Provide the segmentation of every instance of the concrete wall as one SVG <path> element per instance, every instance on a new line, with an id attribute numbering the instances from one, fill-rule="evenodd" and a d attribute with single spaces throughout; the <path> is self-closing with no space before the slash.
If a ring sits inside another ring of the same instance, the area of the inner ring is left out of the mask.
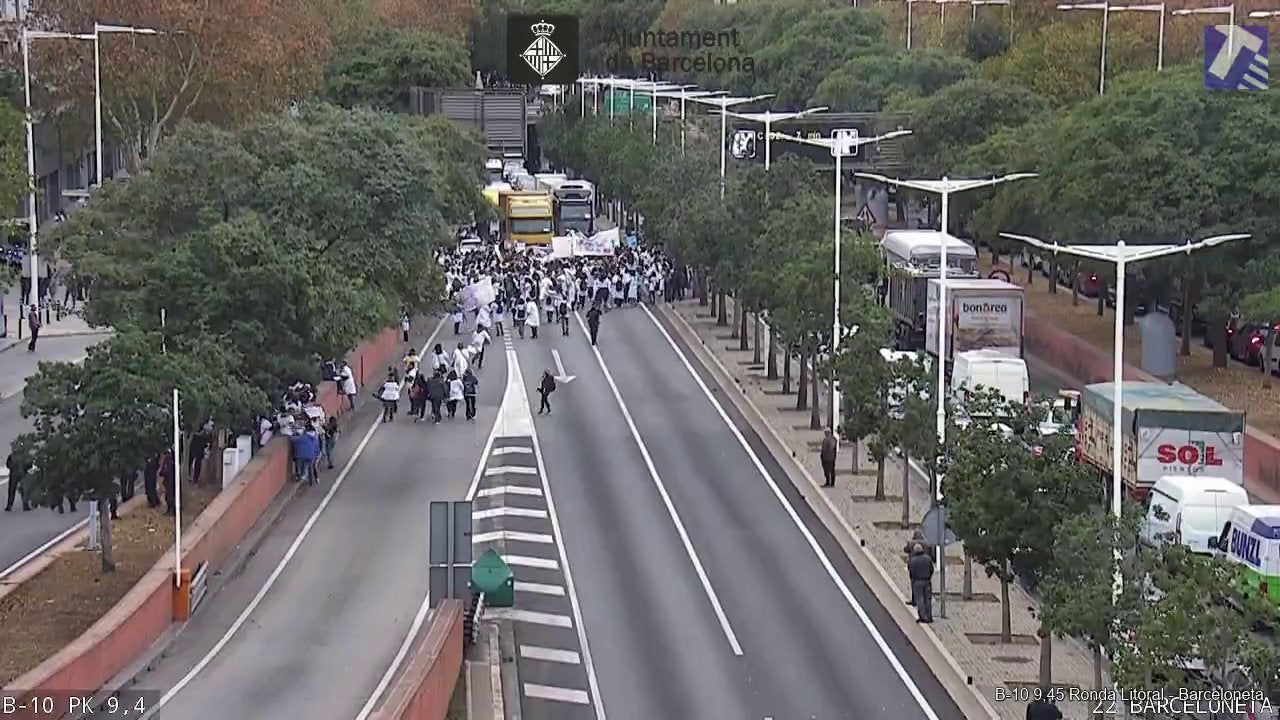
<path id="1" fill-rule="evenodd" d="M 81 636 L 29 672 L 13 681 L 5 690 L 25 692 L 98 689 L 137 660 L 171 626 L 174 609 L 173 554 L 168 551 L 119 603 Z M 240 473 L 233 483 L 223 490 L 183 534 L 183 567 L 192 570 L 201 562 L 208 562 L 212 572 L 218 570 L 289 480 L 289 446 L 283 437 L 270 442 Z M 359 346 L 347 357 L 362 385 L 371 378 L 379 379 L 389 358 L 397 358 L 401 331 L 394 326 Z M 341 406 L 334 383 L 325 383 L 320 390 L 320 403 L 332 414 Z M 18 715 L 17 718 L 44 718 L 48 715 Z"/>
<path id="2" fill-rule="evenodd" d="M 422 632 L 413 649 L 411 660 L 388 690 L 381 707 L 373 714 L 372 720 L 445 720 L 464 660 L 463 625 L 464 606 L 459 600 L 446 600 L 434 611 L 430 622 Z"/>

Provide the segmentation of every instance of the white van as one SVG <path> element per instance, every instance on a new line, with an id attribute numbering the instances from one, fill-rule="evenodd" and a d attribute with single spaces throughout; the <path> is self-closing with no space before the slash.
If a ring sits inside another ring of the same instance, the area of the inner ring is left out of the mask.
<path id="1" fill-rule="evenodd" d="M 897 350 L 888 348 L 880 348 L 879 352 L 883 361 L 890 366 L 906 361 L 914 363 L 919 362 L 922 356 L 919 352 Z M 887 408 L 890 416 L 898 418 L 902 416 L 902 405 L 906 397 L 907 389 L 896 383 L 886 395 Z M 927 397 L 926 391 L 922 390 L 921 397 Z M 925 362 L 929 361 L 928 356 L 924 356 Z"/>
<path id="2" fill-rule="evenodd" d="M 1235 508 L 1248 505 L 1249 501 L 1246 491 L 1240 486 L 1224 478 L 1207 476 L 1162 476 L 1154 484 L 1147 499 L 1147 510 L 1142 533 L 1149 543 L 1172 537 L 1173 541 L 1185 544 L 1192 552 L 1208 554 L 1212 552 L 1209 540 L 1218 536 Z M 1158 510 L 1162 510 L 1165 517 L 1161 520 Z"/>
<path id="3" fill-rule="evenodd" d="M 982 387 L 994 389 L 1009 402 L 1025 404 L 1029 401 L 1030 390 L 1029 373 L 1024 359 L 1010 356 L 995 350 L 980 349 L 956 353 L 954 357 L 951 378 L 951 391 L 962 398 Z"/>
<path id="4" fill-rule="evenodd" d="M 1229 519 L 1213 542 L 1213 549 L 1244 569 L 1242 583 L 1245 593 L 1262 597 L 1274 605 L 1280 605 L 1280 505 L 1243 505 L 1232 509 Z"/>

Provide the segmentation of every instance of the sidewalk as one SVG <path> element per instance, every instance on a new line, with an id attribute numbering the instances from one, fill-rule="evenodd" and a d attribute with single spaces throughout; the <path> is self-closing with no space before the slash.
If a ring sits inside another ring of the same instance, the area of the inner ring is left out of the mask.
<path id="1" fill-rule="evenodd" d="M 700 308 L 694 300 L 661 308 L 683 333 L 690 327 L 705 351 L 712 355 L 768 426 L 769 430 L 804 468 L 813 487 L 796 488 L 816 506 L 820 501 L 839 514 L 841 527 L 829 528 L 835 536 L 845 532 L 888 572 L 896 596 L 879 598 L 892 615 L 903 609 L 910 592 L 902 549 L 912 532 L 901 528 L 902 465 L 891 461 L 886 470 L 886 502 L 874 501 L 875 465 L 865 454 L 859 459 L 860 475 L 853 475 L 848 443 L 842 444 L 835 489 L 823 489 L 815 479 L 822 476 L 816 449 L 822 433 L 808 429 L 809 411 L 796 412 L 794 395 L 781 395 L 781 382 L 765 380 L 765 365 L 751 365 L 751 352 L 740 352 L 728 326 L 716 326 L 707 308 Z M 973 600 L 961 600 L 963 569 L 962 545 L 947 547 L 947 619 L 939 617 L 939 597 L 934 598 L 935 622 L 921 633 L 906 633 L 918 645 L 923 637 L 939 647 L 921 647 L 925 660 L 941 655 L 954 662 L 1000 718 L 1016 719 L 1024 718 L 1026 703 L 1009 699 L 1037 685 L 1040 651 L 1033 611 L 1039 603 L 1014 583 L 1009 587 L 1013 644 L 1000 645 L 1000 584 L 978 567 L 973 568 Z M 1092 656 L 1080 641 L 1055 638 L 1053 645 L 1053 681 L 1059 688 L 1093 690 Z M 913 471 L 909 482 L 913 516 L 922 518 L 928 504 L 929 490 L 926 478 Z M 1094 709 L 1082 703 L 1059 703 L 1066 717 L 1082 717 Z M 940 677 L 955 670 L 932 662 L 931 669 Z M 767 348 L 767 330 L 761 334 Z M 826 409 L 825 395 L 819 406 Z"/>

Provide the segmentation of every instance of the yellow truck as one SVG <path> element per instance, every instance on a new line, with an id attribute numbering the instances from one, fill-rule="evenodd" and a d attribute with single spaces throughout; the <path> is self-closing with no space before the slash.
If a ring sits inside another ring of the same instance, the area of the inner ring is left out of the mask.
<path id="1" fill-rule="evenodd" d="M 525 246 L 545 246 L 549 248 L 552 244 L 554 215 L 552 194 L 544 191 L 513 191 L 504 191 L 499 194 L 499 206 L 501 219 L 503 243 L 510 248 Z"/>

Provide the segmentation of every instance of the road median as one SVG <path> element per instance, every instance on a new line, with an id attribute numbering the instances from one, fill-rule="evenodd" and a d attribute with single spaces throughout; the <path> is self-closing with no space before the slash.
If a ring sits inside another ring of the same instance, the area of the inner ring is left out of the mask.
<path id="1" fill-rule="evenodd" d="M 166 553 L 161 551 L 138 581 L 128 589 L 108 611 L 64 647 L 6 685 L 5 693 L 23 695 L 56 690 L 90 694 L 130 665 L 168 630 L 175 619 L 175 610 L 186 605 L 186 598 L 175 599 L 172 544 Z M 181 556 L 183 570 L 193 572 L 204 562 L 210 574 L 218 570 L 289 481 L 289 447 L 282 437 L 267 444 L 239 474 L 236 480 L 209 501 L 208 505 L 184 530 Z M 380 376 L 391 358 L 397 357 L 400 347 L 399 328 L 388 328 L 375 337 L 362 343 L 347 357 L 361 384 Z M 332 383 L 324 383 L 318 394 L 320 403 L 331 415 L 340 412 L 341 399 Z M 12 591 L 8 600 L 16 603 L 22 594 L 21 586 Z M 36 612 L 51 612 L 51 608 L 34 608 Z M 70 553 L 65 558 L 88 553 Z M 0 606 L 0 619 L 6 614 Z M 0 625 L 0 638 L 6 633 Z"/>

